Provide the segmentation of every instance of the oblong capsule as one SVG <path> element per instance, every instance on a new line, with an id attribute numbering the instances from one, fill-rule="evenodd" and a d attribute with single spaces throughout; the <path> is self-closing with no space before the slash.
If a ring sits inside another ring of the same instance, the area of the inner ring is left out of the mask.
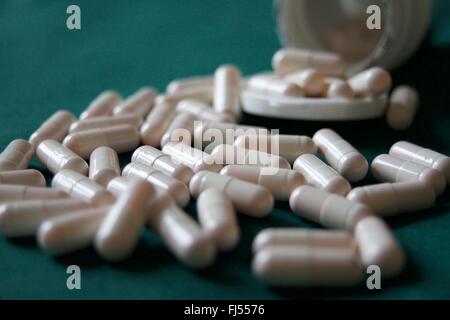
<path id="1" fill-rule="evenodd" d="M 245 134 L 236 138 L 234 145 L 247 149 L 253 149 L 281 156 L 292 163 L 302 154 L 316 154 L 318 149 L 313 140 L 309 136 L 293 135 L 271 135 L 265 134 L 251 135 Z"/>
<path id="2" fill-rule="evenodd" d="M 332 230 L 315 230 L 296 228 L 268 228 L 259 232 L 254 239 L 252 245 L 252 250 L 254 254 L 268 247 L 290 246 L 297 248 L 304 246 L 313 248 L 325 248 L 348 249 L 357 251 L 357 247 L 352 235 L 352 234 L 346 231 Z"/>
<path id="3" fill-rule="evenodd" d="M 182 143 L 168 143 L 161 149 L 164 153 L 168 154 L 175 163 L 179 163 L 185 165 L 190 168 L 195 172 L 202 171 L 210 171 L 217 172 L 221 170 L 223 166 L 219 164 L 216 164 L 214 158 L 210 155 L 200 150 L 187 145 Z"/>
<path id="4" fill-rule="evenodd" d="M 391 148 L 389 154 L 400 159 L 412 161 L 424 166 L 435 169 L 440 171 L 446 178 L 448 184 L 450 181 L 450 157 L 432 150 L 404 141 L 402 141 L 394 144 Z"/>
<path id="5" fill-rule="evenodd" d="M 114 107 L 113 112 L 115 116 L 119 115 L 132 114 L 139 116 L 141 118 L 145 117 L 150 111 L 154 104 L 157 94 L 154 88 L 145 87 L 140 89 L 134 93 L 125 100 L 120 103 Z"/>
<path id="6" fill-rule="evenodd" d="M 0 185 L 0 203 L 5 202 L 17 201 L 28 200 L 35 200 L 56 199 L 67 198 L 67 194 L 60 190 L 56 190 L 51 188 L 41 187 L 33 187 L 21 185 Z"/>
<path id="7" fill-rule="evenodd" d="M 72 123 L 76 122 L 76 117 L 70 112 L 65 110 L 61 110 L 56 112 L 49 118 L 30 136 L 29 141 L 36 149 L 40 143 L 45 140 L 50 139 L 58 141 L 62 141 L 67 134 Z"/>
<path id="8" fill-rule="evenodd" d="M 150 216 L 149 223 L 151 227 L 158 235 L 174 256 L 184 264 L 192 268 L 203 268 L 209 266 L 214 262 L 216 255 L 216 248 L 213 241 L 210 238 L 200 227 L 196 221 L 189 215 L 179 208 L 171 198 L 166 196 L 164 201 L 161 204 L 158 212 Z"/>
<path id="9" fill-rule="evenodd" d="M 303 70 L 288 74 L 284 78 L 284 79 L 297 85 L 300 87 L 306 96 L 311 96 L 313 97 L 320 96 L 324 90 L 325 82 L 325 77 L 322 73 L 315 69 L 309 68 Z"/>
<path id="10" fill-rule="evenodd" d="M 162 137 L 169 126 L 171 121 L 175 115 L 175 110 L 176 104 L 172 103 L 165 102 L 163 103 L 157 103 L 153 109 L 148 115 L 140 129 L 140 136 L 143 144 L 149 145 L 153 147 L 158 147 L 160 143 Z"/>
<path id="11" fill-rule="evenodd" d="M 114 126 L 123 125 L 129 125 L 134 127 L 138 129 L 142 123 L 142 119 L 140 116 L 132 114 L 121 114 L 123 115 L 107 116 L 102 116 L 90 118 L 78 121 L 73 123 L 70 127 L 69 133 L 73 133 L 88 130 L 105 128 Z"/>
<path id="12" fill-rule="evenodd" d="M 345 140 L 334 131 L 330 129 L 321 129 L 314 134 L 313 140 L 330 165 L 342 175 L 351 182 L 356 182 L 361 180 L 368 174 L 368 163 L 364 156 Z"/>
<path id="13" fill-rule="evenodd" d="M 432 207 L 435 202 L 435 196 L 434 189 L 419 181 L 405 181 L 407 182 L 390 183 L 386 183 L 354 188 L 347 196 L 349 200 L 361 203 L 367 206 L 376 214 L 383 217 L 392 216 L 402 213 L 416 211 Z"/>
<path id="14" fill-rule="evenodd" d="M 237 165 L 253 165 L 265 167 L 292 169 L 288 161 L 282 157 L 264 152 L 256 150 L 248 149 L 243 148 L 232 145 L 223 144 L 214 148 L 211 154 L 217 164 L 230 165 L 236 164 Z"/>
<path id="15" fill-rule="evenodd" d="M 179 112 L 187 112 L 191 113 L 199 119 L 201 120 L 215 122 L 227 122 L 227 123 L 235 121 L 235 117 L 229 114 L 222 112 L 217 112 L 212 109 L 209 105 L 202 101 L 190 99 L 182 100 L 177 104 L 176 110 Z"/>
<path id="16" fill-rule="evenodd" d="M 186 112 L 179 112 L 173 119 L 161 139 L 160 144 L 163 148 L 168 142 L 183 143 L 191 146 L 191 142 L 194 128 L 194 121 L 199 120 L 193 114 Z"/>
<path id="17" fill-rule="evenodd" d="M 37 157 L 42 164 L 51 172 L 55 174 L 62 170 L 66 169 L 70 169 L 74 171 L 78 172 L 84 175 L 87 174 L 89 167 L 86 161 L 79 156 L 71 150 L 62 145 L 61 143 L 55 140 L 46 140 L 40 143 L 36 151 Z"/>
<path id="18" fill-rule="evenodd" d="M 171 177 L 181 181 L 186 184 L 188 183 L 194 174 L 194 172 L 188 167 L 182 164 L 175 163 L 168 154 L 166 154 L 161 151 L 160 150 L 150 146 L 142 146 L 135 150 L 132 156 L 132 162 L 137 162 L 154 168 L 162 172 Z"/>
<path id="19" fill-rule="evenodd" d="M 366 96 L 379 95 L 384 93 L 390 90 L 392 83 L 392 79 L 389 73 L 385 70 L 378 67 L 374 67 L 369 69 L 365 70 L 360 73 L 355 75 L 348 79 L 348 83 L 351 87 L 357 96 Z"/>
<path id="20" fill-rule="evenodd" d="M 227 165 L 220 172 L 220 174 L 234 177 L 251 183 L 258 184 L 267 188 L 272 194 L 275 200 L 282 201 L 289 200 L 290 195 L 297 186 L 306 184 L 305 178 L 299 172 L 292 170 L 279 168 L 272 174 L 264 174 L 263 167 L 243 165 Z"/>
<path id="21" fill-rule="evenodd" d="M 192 196 L 196 198 L 200 195 L 200 193 L 209 188 L 215 188 L 221 190 L 233 203 L 237 210 L 250 216 L 259 217 L 267 216 L 272 210 L 274 203 L 274 198 L 268 189 L 262 186 L 237 179 L 233 177 L 218 174 L 213 172 L 202 171 L 195 174 L 191 180 L 189 186 Z"/>
<path id="22" fill-rule="evenodd" d="M 0 171 L 22 170 L 27 168 L 32 158 L 34 153 L 34 149 L 32 145 L 28 141 L 21 139 L 17 139 L 10 142 L 0 155 Z"/>
<path id="23" fill-rule="evenodd" d="M 239 118 L 241 114 L 240 99 L 240 81 L 241 77 L 240 70 L 234 66 L 230 65 L 223 65 L 216 70 L 214 76 L 214 88 L 213 107 L 216 112 L 222 112 L 232 114 L 235 118 Z"/>
<path id="24" fill-rule="evenodd" d="M 189 202 L 190 198 L 189 189 L 185 184 L 178 180 L 166 175 L 163 173 L 151 167 L 141 164 L 137 162 L 132 162 L 126 166 L 123 170 L 122 175 L 134 178 L 144 179 L 149 182 L 156 187 L 170 194 L 176 201 L 181 207 L 185 207 Z"/>
<path id="25" fill-rule="evenodd" d="M 272 74 L 258 74 L 250 78 L 248 84 L 248 88 L 257 92 L 268 95 L 291 96 L 301 96 L 303 93 L 302 89 L 296 84 L 277 77 L 276 75 Z"/>
<path id="26" fill-rule="evenodd" d="M 355 228 L 354 235 L 356 243 L 357 242 L 362 262 L 365 267 L 373 265 L 380 267 L 381 271 L 381 276 L 384 278 L 390 278 L 400 274 L 406 263 L 406 256 L 389 228 L 380 218 L 374 217 L 367 217 L 358 222 Z"/>
<path id="27" fill-rule="evenodd" d="M 349 84 L 344 80 L 337 78 L 326 78 L 325 80 L 325 84 L 324 91 L 323 95 L 329 98 L 338 99 L 352 99 L 356 96 L 353 90 Z"/>
<path id="28" fill-rule="evenodd" d="M 102 222 L 95 236 L 94 242 L 94 246 L 97 252 L 104 258 L 110 261 L 120 261 L 130 256 L 136 245 L 148 219 L 148 206 L 149 198 L 153 196 L 155 191 L 152 185 L 146 181 L 140 180 L 134 180 L 130 185 L 127 191 L 120 196 L 114 205 L 113 204 Z"/>
<path id="29" fill-rule="evenodd" d="M 290 73 L 310 68 L 316 69 L 328 76 L 341 77 L 345 74 L 345 65 L 343 59 L 338 54 L 326 52 L 315 51 L 303 49 L 285 48 L 286 49 L 281 49 L 275 53 L 272 59 L 272 67 L 280 77 Z"/>
<path id="30" fill-rule="evenodd" d="M 167 85 L 166 90 L 169 93 L 173 93 L 180 92 L 191 89 L 208 87 L 211 88 L 214 86 L 214 76 L 196 76 L 192 77 L 173 80 Z"/>
<path id="31" fill-rule="evenodd" d="M 53 217 L 82 209 L 87 207 L 89 205 L 80 200 L 67 198 L 68 199 L 36 200 L 22 201 L 5 203 L 0 206 L 0 234 L 9 237 L 16 237 L 31 236 L 35 235 L 41 223 L 46 220 Z"/>
<path id="32" fill-rule="evenodd" d="M 433 188 L 437 197 L 444 192 L 446 185 L 446 180 L 442 173 L 436 170 L 411 161 L 400 159 L 383 153 L 374 159 L 371 165 L 371 172 L 375 179 L 382 182 L 396 182 L 413 181 L 418 180 Z"/>
<path id="33" fill-rule="evenodd" d="M 91 153 L 98 147 L 107 146 L 114 149 L 118 154 L 134 150 L 140 144 L 140 137 L 138 131 L 134 127 L 127 125 L 121 125 L 99 129 L 95 129 L 74 133 L 69 135 L 64 139 L 63 144 L 66 147 L 70 149 L 84 159 L 88 159 Z"/>
<path id="34" fill-rule="evenodd" d="M 92 245 L 97 231 L 111 206 L 102 206 L 88 209 L 83 209 L 54 217 L 44 221 L 40 226 L 37 233 L 37 240 L 39 245 L 46 253 L 57 256 L 83 249 Z"/>
<path id="35" fill-rule="evenodd" d="M 203 229 L 216 244 L 220 250 L 232 250 L 237 244 L 240 237 L 240 232 L 234 208 L 232 202 L 219 190 L 211 188 L 201 192 L 197 200 L 197 212 L 199 221 Z"/>
<path id="36" fill-rule="evenodd" d="M 372 211 L 366 206 L 356 202 L 353 202 L 341 196 L 329 193 L 319 189 L 308 186 L 301 186 L 294 190 L 289 201 L 291 209 L 300 216 L 306 219 L 322 225 L 327 228 L 342 229 L 352 231 L 359 220 L 371 215 L 373 215 Z"/>
<path id="37" fill-rule="evenodd" d="M 72 170 L 64 169 L 57 173 L 52 180 L 52 187 L 62 191 L 71 196 L 96 205 L 109 204 L 115 199 L 110 192 L 100 185 L 81 174 Z"/>
<path id="38" fill-rule="evenodd" d="M 355 286 L 362 282 L 363 274 L 363 268 L 358 254 L 353 250 L 331 248 L 333 249 L 323 248 L 300 247 L 284 246 L 274 246 L 265 248 L 258 252 L 253 259 L 252 264 L 252 270 L 255 275 L 266 284 L 274 286 L 291 287 L 342 287 Z"/>
<path id="39" fill-rule="evenodd" d="M 108 147 L 99 147 L 92 152 L 90 156 L 89 178 L 101 185 L 106 187 L 110 180 L 120 175 L 120 168 L 119 159 L 117 153 L 112 149 Z"/>
<path id="40" fill-rule="evenodd" d="M 332 168 L 327 165 L 317 157 L 311 154 L 305 154 L 301 156 L 294 162 L 293 169 L 299 171 L 305 178 L 308 184 L 331 193 L 335 193 L 344 196 L 352 189 L 350 183 Z"/>
<path id="41" fill-rule="evenodd" d="M 25 170 L 4 171 L 0 173 L 0 184 L 26 185 L 27 186 L 46 187 L 46 182 L 45 178 L 41 172 L 37 170 L 33 169 L 23 169 Z"/>
<path id="42" fill-rule="evenodd" d="M 168 103 L 176 105 L 178 103 L 182 100 L 189 99 L 194 99 L 203 101 L 210 104 L 213 100 L 213 93 L 214 89 L 212 85 L 211 87 L 200 87 L 185 89 L 181 91 L 169 93 L 162 95 L 157 96 L 155 103 L 157 104 L 164 103 Z"/>
<path id="43" fill-rule="evenodd" d="M 395 130 L 404 130 L 408 128 L 412 125 L 416 113 L 418 108 L 419 100 L 419 96 L 417 92 L 414 88 L 407 86 L 401 86 L 394 89 L 390 97 L 389 102 L 388 108 L 386 114 L 386 120 L 389 127 Z"/>
<path id="44" fill-rule="evenodd" d="M 111 90 L 107 90 L 99 94 L 80 115 L 80 120 L 101 116 L 107 116 L 112 115 L 113 109 L 116 105 L 122 101 L 122 97 L 117 93 Z"/>

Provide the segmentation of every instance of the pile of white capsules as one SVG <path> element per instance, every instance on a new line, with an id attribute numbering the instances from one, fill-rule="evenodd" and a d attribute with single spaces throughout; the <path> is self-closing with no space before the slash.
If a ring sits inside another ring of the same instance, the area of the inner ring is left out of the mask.
<path id="1" fill-rule="evenodd" d="M 208 267 L 214 262 L 217 252 L 236 248 L 241 234 L 235 211 L 258 219 L 270 215 L 275 201 L 288 201 L 293 212 L 301 217 L 330 229 L 272 228 L 261 231 L 254 240 L 252 269 L 256 277 L 271 286 L 353 286 L 361 283 L 368 267 L 378 266 L 384 278 L 395 277 L 404 267 L 406 258 L 403 250 L 382 218 L 432 207 L 437 196 L 442 194 L 450 177 L 450 157 L 407 142 L 399 142 L 393 145 L 388 154 L 379 155 L 370 166 L 373 177 L 382 183 L 353 189 L 350 183 L 362 180 L 368 173 L 369 163 L 352 145 L 330 129 L 319 130 L 313 137 L 276 134 L 266 128 L 237 125 L 241 112 L 240 95 L 243 84 L 239 70 L 228 65 L 217 68 L 214 76 L 183 79 L 170 83 L 165 94 L 159 95 L 151 88 L 143 88 L 124 100 L 114 91 L 102 92 L 78 118 L 68 111 L 58 111 L 42 124 L 27 140 L 13 140 L 0 155 L 0 233 L 7 237 L 36 236 L 39 246 L 50 255 L 63 255 L 92 245 L 100 256 L 109 261 L 120 261 L 131 255 L 147 224 L 179 261 L 192 268 Z M 296 93 L 309 96 L 352 97 L 385 94 L 391 87 L 390 74 L 379 68 L 369 69 L 349 79 L 339 78 L 341 61 L 336 55 L 284 48 L 274 55 L 275 76 L 249 78 L 244 87 L 276 95 Z M 391 96 L 388 114 L 391 122 L 403 127 L 412 121 L 418 95 L 410 88 L 399 88 Z M 54 175 L 49 189 L 40 171 L 27 168 L 33 155 Z M 131 162 L 120 172 L 118 153 L 133 152 Z M 197 199 L 197 220 L 183 210 L 192 197 Z M 326 162 L 316 157 L 318 152 Z"/>

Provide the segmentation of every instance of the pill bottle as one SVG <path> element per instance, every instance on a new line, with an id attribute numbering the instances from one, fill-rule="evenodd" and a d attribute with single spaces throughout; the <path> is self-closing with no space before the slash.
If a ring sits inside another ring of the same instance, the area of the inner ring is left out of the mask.
<path id="1" fill-rule="evenodd" d="M 429 25 L 431 9 L 431 0 L 279 0 L 275 2 L 277 26 L 279 36 L 283 45 L 289 47 L 305 48 L 339 53 L 347 62 L 349 75 L 371 66 L 376 65 L 391 69 L 406 61 L 420 45 L 427 31 Z M 374 13 L 373 8 L 379 12 L 380 29 L 369 29 L 367 23 L 370 16 Z M 371 10 L 367 9 L 371 6 Z"/>

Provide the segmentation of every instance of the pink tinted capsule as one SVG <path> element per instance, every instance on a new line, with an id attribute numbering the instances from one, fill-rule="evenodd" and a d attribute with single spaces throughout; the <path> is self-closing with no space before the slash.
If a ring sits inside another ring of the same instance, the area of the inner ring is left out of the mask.
<path id="1" fill-rule="evenodd" d="M 34 200 L 59 199 L 63 198 L 67 198 L 67 194 L 60 190 L 56 190 L 51 188 L 39 187 L 34 187 L 19 185 L 0 185 L 0 203 L 5 202 L 17 201 Z"/>
<path id="2" fill-rule="evenodd" d="M 386 115 L 386 120 L 389 127 L 395 130 L 405 130 L 411 126 L 414 120 L 418 107 L 419 101 L 419 97 L 417 92 L 414 88 L 407 86 L 400 86 L 402 87 L 395 88 L 391 95 Z"/>
<path id="3" fill-rule="evenodd" d="M 210 104 L 213 100 L 213 93 L 214 89 L 211 85 L 211 87 L 199 87 L 191 88 L 176 92 L 168 93 L 163 95 L 157 96 L 155 103 L 157 104 L 164 103 L 169 103 L 175 105 L 181 101 L 187 99 L 194 99 L 203 101 Z"/>
<path id="4" fill-rule="evenodd" d="M 250 78 L 248 84 L 248 88 L 257 92 L 267 95 L 290 96 L 301 96 L 303 93 L 302 89 L 296 84 L 277 77 L 276 75 L 270 74 L 260 74 L 254 76 Z"/>
<path id="5" fill-rule="evenodd" d="M 113 108 L 113 112 L 114 116 L 120 115 L 131 114 L 135 115 L 141 118 L 145 117 L 149 113 L 153 106 L 157 95 L 157 92 L 153 88 L 143 87 Z"/>
<path id="6" fill-rule="evenodd" d="M 385 70 L 381 68 L 377 67 L 373 67 L 351 77 L 348 81 L 349 84 L 357 96 L 374 96 L 382 94 L 390 90 L 392 84 L 392 80 L 390 74 Z"/>
<path id="7" fill-rule="evenodd" d="M 90 157 L 89 178 L 101 185 L 106 187 L 110 180 L 120 175 L 120 168 L 119 159 L 117 153 L 112 149 L 108 147 L 99 147 L 92 152 Z"/>
<path id="8" fill-rule="evenodd" d="M 127 125 L 121 125 L 99 129 L 95 129 L 74 133 L 67 136 L 63 141 L 63 145 L 77 154 L 84 159 L 88 159 L 93 151 L 97 148 L 102 146 L 106 146 L 111 148 L 120 154 L 131 151 L 138 147 L 140 140 L 138 131 L 134 127 Z"/>
<path id="9" fill-rule="evenodd" d="M 349 84 L 345 81 L 341 79 L 337 78 L 326 78 L 325 81 L 324 94 L 322 94 L 328 98 L 337 99 L 352 99 L 356 96 L 353 90 Z"/>
<path id="10" fill-rule="evenodd" d="M 286 75 L 284 78 L 287 81 L 293 83 L 297 85 L 301 88 L 305 95 L 314 97 L 321 95 L 324 89 L 325 83 L 325 78 L 322 73 L 315 69 L 307 69 L 300 71 Z"/>
<path id="11" fill-rule="evenodd" d="M 196 116 L 199 120 L 215 122 L 235 122 L 235 117 L 229 114 L 221 112 L 217 112 L 212 109 L 209 105 L 202 101 L 190 99 L 180 101 L 177 105 L 176 110 L 179 112 L 188 112 Z"/>
<path id="12" fill-rule="evenodd" d="M 0 172 L 0 184 L 26 185 L 27 186 L 46 187 L 46 182 L 45 178 L 42 173 L 37 170 L 33 169 L 27 169 L 23 170 L 6 171 Z"/>
<path id="13" fill-rule="evenodd" d="M 42 141 L 50 139 L 55 140 L 61 142 L 67 134 L 72 123 L 76 122 L 76 117 L 70 112 L 63 110 L 61 110 L 56 112 L 49 118 L 30 136 L 29 141 L 36 149 Z"/>
<path id="14" fill-rule="evenodd" d="M 166 89 L 167 92 L 170 93 L 182 92 L 187 90 L 199 88 L 212 88 L 214 85 L 214 76 L 196 76 L 192 77 L 180 79 L 177 79 L 169 83 Z"/>
<path id="15" fill-rule="evenodd" d="M 174 117 L 166 131 L 162 137 L 160 144 L 163 148 L 168 142 L 183 143 L 191 146 L 191 142 L 194 128 L 194 121 L 198 120 L 193 114 L 186 112 L 180 112 Z"/>
<path id="16" fill-rule="evenodd" d="M 219 164 L 216 164 L 214 158 L 210 155 L 200 150 L 187 145 L 182 143 L 168 143 L 163 147 L 162 151 L 170 156 L 175 163 L 179 163 L 191 168 L 194 172 L 203 171 L 203 170 L 217 172 L 221 170 L 223 166 Z"/>
<path id="17" fill-rule="evenodd" d="M 26 169 L 30 162 L 34 153 L 34 149 L 32 145 L 28 141 L 20 139 L 16 139 L 9 143 L 7 147 L 3 151 L 0 155 L 0 171 L 6 171 Z"/>
<path id="18" fill-rule="evenodd" d="M 114 126 L 123 125 L 129 125 L 137 129 L 141 126 L 142 122 L 142 118 L 140 116 L 132 114 L 121 114 L 123 115 L 107 116 L 101 116 L 78 121 L 73 123 L 70 127 L 69 133 L 72 133 L 89 130 L 96 129 L 100 129 Z"/>
<path id="19" fill-rule="evenodd" d="M 140 130 L 140 136 L 143 143 L 149 145 L 153 147 L 158 147 L 160 143 L 162 137 L 166 131 L 175 115 L 175 109 L 176 105 L 173 103 L 164 102 L 162 103 L 158 103 L 148 115 L 143 124 Z"/>
<path id="20" fill-rule="evenodd" d="M 231 65 L 222 65 L 215 71 L 214 80 L 214 90 L 213 107 L 216 112 L 226 113 L 230 114 L 236 118 L 239 118 L 241 114 L 240 101 L 240 81 L 241 77 L 239 69 Z"/>
<path id="21" fill-rule="evenodd" d="M 122 100 L 121 96 L 117 93 L 113 91 L 108 90 L 103 92 L 94 99 L 89 105 L 86 110 L 82 112 L 80 116 L 80 120 L 101 116 L 107 116 L 112 115 L 113 109 L 116 105 L 120 103 Z"/>

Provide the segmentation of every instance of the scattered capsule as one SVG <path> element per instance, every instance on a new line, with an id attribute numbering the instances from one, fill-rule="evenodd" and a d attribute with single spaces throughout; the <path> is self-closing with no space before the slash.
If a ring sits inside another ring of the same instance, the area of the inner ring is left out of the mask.
<path id="1" fill-rule="evenodd" d="M 94 99 L 89 105 L 86 110 L 81 113 L 80 118 L 81 120 L 100 116 L 108 116 L 112 115 L 114 107 L 122 101 L 122 99 L 120 95 L 113 91 L 108 90 L 103 92 Z"/>
<path id="2" fill-rule="evenodd" d="M 182 143 L 167 143 L 162 150 L 164 153 L 168 154 L 175 163 L 179 163 L 184 165 L 196 172 L 205 170 L 217 172 L 221 170 L 223 166 L 219 164 L 216 164 L 214 158 L 210 155 L 200 150 L 187 145 Z"/>
<path id="3" fill-rule="evenodd" d="M 419 181 L 405 181 L 407 182 L 390 183 L 386 183 L 356 188 L 351 191 L 347 196 L 349 200 L 361 203 L 367 206 L 376 214 L 383 217 L 396 215 L 402 213 L 421 210 L 429 208 L 434 205 L 435 199 L 434 189 Z"/>
<path id="4" fill-rule="evenodd" d="M 5 202 L 17 201 L 28 200 L 34 200 L 57 199 L 66 198 L 67 194 L 64 192 L 50 188 L 40 187 L 33 187 L 21 185 L 0 185 L 0 203 Z"/>
<path id="5" fill-rule="evenodd" d="M 63 144 L 66 147 L 70 149 L 84 159 L 88 159 L 93 151 L 97 148 L 103 146 L 107 146 L 114 149 L 118 154 L 134 150 L 140 144 L 140 137 L 138 131 L 134 127 L 127 125 L 121 125 L 99 129 L 95 129 L 74 133 L 69 135 L 64 139 Z"/>
<path id="6" fill-rule="evenodd" d="M 70 112 L 63 110 L 61 110 L 56 112 L 49 118 L 30 136 L 29 141 L 36 149 L 42 141 L 50 139 L 58 141 L 62 141 L 67 134 L 72 123 L 76 122 L 76 117 Z"/>
<path id="7" fill-rule="evenodd" d="M 297 85 L 293 83 L 277 77 L 276 75 L 270 74 L 259 74 L 250 78 L 248 84 L 248 88 L 266 95 L 294 96 L 301 96 L 303 93 L 302 89 Z"/>
<path id="8" fill-rule="evenodd" d="M 33 169 L 23 169 L 25 170 L 4 171 L 0 173 L 0 184 L 26 185 L 27 186 L 46 187 L 46 182 L 45 178 L 42 173 L 37 170 Z"/>
<path id="9" fill-rule="evenodd" d="M 36 150 L 36 154 L 40 162 L 51 172 L 55 174 L 62 170 L 66 169 L 70 169 L 74 171 L 78 172 L 82 174 L 87 174 L 89 167 L 85 160 L 69 149 L 64 146 L 59 142 L 55 140 L 46 140 L 41 142 Z"/>
<path id="10" fill-rule="evenodd" d="M 367 175 L 368 169 L 368 163 L 364 156 L 345 140 L 334 131 L 330 129 L 321 129 L 314 134 L 313 140 L 330 165 L 351 182 L 356 182 L 362 180 Z"/>
<path id="11" fill-rule="evenodd" d="M 324 90 L 325 82 L 325 78 L 322 73 L 315 69 L 307 69 L 300 71 L 286 75 L 284 79 L 289 82 L 293 83 L 299 86 L 305 95 L 314 97 L 316 96 L 320 96 Z"/>
<path id="12" fill-rule="evenodd" d="M 404 130 L 408 128 L 412 125 L 416 113 L 418 108 L 419 101 L 419 97 L 417 92 L 414 88 L 407 86 L 402 86 L 395 89 L 394 90 L 391 95 L 386 115 L 386 120 L 390 128 L 397 130 Z"/>
<path id="13" fill-rule="evenodd" d="M 119 159 L 117 153 L 112 149 L 108 147 L 99 147 L 92 152 L 90 156 L 89 178 L 101 185 L 106 187 L 110 180 L 120 175 L 120 170 Z"/>
<path id="14" fill-rule="evenodd" d="M 225 122 L 229 123 L 235 121 L 235 117 L 227 113 L 223 113 L 214 111 L 209 105 L 204 102 L 199 100 L 187 99 L 188 100 L 183 100 L 178 103 L 176 109 L 179 112 L 188 112 L 192 114 L 200 120 L 208 121 L 213 122 Z"/>
<path id="15" fill-rule="evenodd" d="M 81 120 L 73 123 L 70 127 L 69 133 L 73 133 L 83 131 L 95 129 L 100 129 L 105 128 L 122 125 L 129 125 L 137 129 L 141 126 L 142 122 L 142 118 L 140 116 L 132 114 L 120 114 L 122 115 L 108 116 L 102 116 Z"/>
<path id="16" fill-rule="evenodd" d="M 166 131 L 175 115 L 175 109 L 176 105 L 172 103 L 165 102 L 157 104 L 150 113 L 149 113 L 140 130 L 140 136 L 143 144 L 149 145 L 153 147 L 158 147 L 160 143 L 162 137 Z"/>
<path id="17" fill-rule="evenodd" d="M 95 205 L 110 204 L 114 199 L 112 195 L 105 188 L 81 174 L 72 170 L 64 169 L 57 173 L 52 180 L 52 187 L 62 191 L 73 197 Z"/>
<path id="18" fill-rule="evenodd" d="M 239 119 L 241 114 L 240 101 L 240 79 L 241 77 L 239 69 L 231 65 L 222 65 L 216 71 L 214 77 L 214 86 L 213 107 L 216 112 L 221 112 L 228 113 Z"/>
<path id="19" fill-rule="evenodd" d="M 0 171 L 22 170 L 27 168 L 33 156 L 34 152 L 33 146 L 29 142 L 25 140 L 20 139 L 16 139 L 9 143 L 7 147 L 3 151 L 0 155 Z"/>
<path id="20" fill-rule="evenodd" d="M 194 123 L 197 119 L 193 114 L 186 112 L 180 112 L 175 116 L 164 134 L 161 139 L 160 145 L 163 146 L 169 142 L 183 143 L 191 146 L 191 142 L 194 128 Z"/>
<path id="21" fill-rule="evenodd" d="M 379 95 L 384 93 L 390 90 L 392 84 L 392 80 L 390 74 L 385 70 L 378 67 L 374 67 L 369 69 L 365 70 L 360 73 L 355 75 L 348 79 L 348 83 L 351 87 L 357 96 L 366 96 Z"/>
<path id="22" fill-rule="evenodd" d="M 229 176 L 221 175 L 217 173 L 205 171 L 202 171 L 195 174 L 191 180 L 189 185 L 192 196 L 196 198 L 200 195 L 200 193 L 209 188 L 215 188 L 221 190 L 233 203 L 237 210 L 250 216 L 259 217 L 267 216 L 272 210 L 274 203 L 274 198 L 268 189 L 262 186 L 237 179 Z"/>
<path id="23" fill-rule="evenodd" d="M 305 179 L 302 174 L 296 171 L 287 169 L 277 169 L 276 173 L 272 174 L 264 174 L 263 167 L 243 165 L 227 165 L 219 172 L 223 175 L 231 176 L 251 183 L 258 184 L 267 188 L 272 194 L 277 201 L 284 201 L 288 200 L 290 195 L 294 189 L 306 183 Z"/>
<path id="24" fill-rule="evenodd" d="M 352 231 L 359 220 L 373 214 L 371 210 L 366 206 L 349 200 L 341 196 L 329 193 L 319 189 L 308 186 L 301 186 L 294 190 L 290 197 L 290 207 L 295 213 L 306 219 L 322 225 L 327 228 L 342 229 Z"/>
<path id="25" fill-rule="evenodd" d="M 375 179 L 382 182 L 395 182 L 414 181 L 418 180 L 433 188 L 437 197 L 444 192 L 446 185 L 446 181 L 442 173 L 432 168 L 429 168 L 411 161 L 399 159 L 390 155 L 383 154 L 374 159 L 371 166 L 371 172 Z"/>
<path id="26" fill-rule="evenodd" d="M 197 76 L 195 77 L 191 77 L 182 79 L 178 79 L 173 81 L 169 83 L 166 89 L 167 92 L 170 93 L 182 92 L 186 90 L 201 88 L 212 88 L 214 85 L 214 76 Z"/>
<path id="27" fill-rule="evenodd" d="M 181 101 L 187 99 L 194 99 L 203 101 L 210 104 L 213 100 L 213 93 L 214 89 L 212 85 L 211 87 L 199 87 L 187 89 L 180 91 L 158 96 L 155 101 L 156 104 L 165 103 L 169 103 L 175 105 Z"/>
<path id="28" fill-rule="evenodd" d="M 352 99 L 356 96 L 353 90 L 349 84 L 345 81 L 341 79 L 337 78 L 326 78 L 325 81 L 324 91 L 323 95 L 327 97 L 327 98 L 336 99 Z"/>
<path id="29" fill-rule="evenodd" d="M 387 278 L 393 277 L 399 274 L 404 267 L 406 262 L 406 258 L 404 253 L 388 226 L 379 218 L 375 217 L 366 217 L 358 222 L 355 228 L 354 235 L 356 241 L 358 245 L 362 262 L 365 268 L 366 267 L 373 265 L 380 267 L 382 277 Z"/>
<path id="30" fill-rule="evenodd" d="M 131 114 L 137 115 L 141 118 L 145 117 L 149 113 L 153 106 L 157 95 L 156 91 L 152 88 L 145 87 L 140 89 L 132 95 L 114 107 L 113 112 L 114 116 L 120 115 Z"/>
<path id="31" fill-rule="evenodd" d="M 234 208 L 232 203 L 220 190 L 214 189 L 207 189 L 201 193 L 197 200 L 197 212 L 200 223 L 203 229 L 216 244 L 219 249 L 224 250 L 230 250 L 237 246 L 240 236 L 240 232 Z"/>
<path id="32" fill-rule="evenodd" d="M 332 168 L 327 165 L 313 154 L 305 154 L 301 156 L 294 162 L 293 169 L 299 171 L 305 178 L 308 184 L 331 193 L 335 193 L 344 196 L 352 189 L 350 183 Z"/>

